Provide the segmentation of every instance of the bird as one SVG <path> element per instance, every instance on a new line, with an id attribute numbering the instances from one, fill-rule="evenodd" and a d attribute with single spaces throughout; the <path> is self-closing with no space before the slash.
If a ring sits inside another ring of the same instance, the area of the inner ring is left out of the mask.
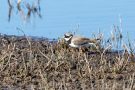
<path id="1" fill-rule="evenodd" d="M 76 36 L 71 33 L 65 33 L 64 35 L 64 39 L 70 47 L 76 48 L 85 47 L 93 46 L 97 48 L 96 44 L 97 46 L 97 44 L 100 40 L 100 38 L 94 39 L 92 39 L 80 36 Z"/>

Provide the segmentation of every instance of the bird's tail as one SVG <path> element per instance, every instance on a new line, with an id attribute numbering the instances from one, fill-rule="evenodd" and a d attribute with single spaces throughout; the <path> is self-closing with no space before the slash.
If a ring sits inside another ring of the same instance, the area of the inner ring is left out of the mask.
<path id="1" fill-rule="evenodd" d="M 101 41 L 103 39 L 99 38 L 94 39 L 97 41 Z"/>
<path id="2" fill-rule="evenodd" d="M 97 39 L 90 39 L 90 43 L 97 43 L 101 41 L 101 39 L 99 38 L 95 38 Z"/>

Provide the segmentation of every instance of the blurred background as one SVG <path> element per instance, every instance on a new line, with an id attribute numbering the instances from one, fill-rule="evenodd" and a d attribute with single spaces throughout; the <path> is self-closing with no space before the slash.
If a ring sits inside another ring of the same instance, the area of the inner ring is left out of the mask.
<path id="1" fill-rule="evenodd" d="M 65 32 L 74 32 L 81 35 L 89 37 L 94 33 L 98 33 L 99 31 L 104 34 L 104 37 L 108 37 L 113 29 L 114 25 L 118 26 L 122 28 L 122 32 L 124 36 L 125 39 L 128 33 L 131 39 L 135 39 L 134 34 L 135 36 L 135 11 L 134 13 L 135 5 L 135 0 L 40 0 L 40 4 L 40 8 L 36 8 L 41 10 L 39 11 L 37 15 L 32 14 L 26 19 L 22 18 L 24 17 L 20 15 L 20 12 L 18 6 L 19 1 L 21 1 L 20 4 L 21 9 L 23 9 L 25 14 L 27 15 L 29 11 L 34 5 L 38 7 L 38 2 L 39 0 L 9 0 L 13 8 L 11 13 L 10 20 L 9 19 L 9 10 L 10 6 L 8 2 L 8 0 L 0 0 L 0 33 L 4 34 L 13 35 L 23 35 L 23 33 L 19 30 L 22 30 L 26 35 L 31 36 L 35 36 L 51 38 L 55 38 L 62 37 Z M 36 10 L 35 7 L 33 10 L 37 11 Z M 41 16 L 39 14 L 38 16 L 39 12 Z"/>

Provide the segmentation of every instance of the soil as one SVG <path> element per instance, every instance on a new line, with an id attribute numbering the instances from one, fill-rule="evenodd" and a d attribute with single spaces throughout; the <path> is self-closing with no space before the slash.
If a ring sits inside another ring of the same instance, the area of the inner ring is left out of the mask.
<path id="1" fill-rule="evenodd" d="M 69 46 L 62 42 L 58 42 L 55 40 L 50 41 L 49 39 L 45 38 L 34 38 L 23 36 L 16 36 L 0 35 L 0 89 L 5 90 L 40 90 L 92 90 L 90 89 L 97 90 L 116 90 L 131 89 L 131 90 L 135 89 L 135 84 L 134 86 L 135 78 L 135 74 L 134 76 L 135 70 L 135 64 L 134 59 L 135 61 L 134 55 L 127 52 L 123 50 L 123 51 L 119 53 L 110 50 L 106 51 L 104 49 L 96 51 L 96 50 L 80 51 L 69 47 Z"/>

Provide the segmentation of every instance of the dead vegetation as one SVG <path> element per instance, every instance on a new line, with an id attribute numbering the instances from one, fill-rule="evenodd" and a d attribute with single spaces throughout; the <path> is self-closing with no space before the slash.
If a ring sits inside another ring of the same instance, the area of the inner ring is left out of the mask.
<path id="1" fill-rule="evenodd" d="M 51 41 L 51 42 L 46 39 L 38 40 L 33 39 L 25 36 L 20 37 L 14 36 L 9 36 L 1 35 L 0 38 L 0 88 L 4 90 L 11 89 L 21 89 L 34 90 L 32 89 L 39 90 L 93 90 L 131 90 L 135 89 L 135 84 L 134 86 L 135 80 L 135 69 L 134 54 L 133 52 L 131 53 L 127 51 L 127 47 L 125 44 L 124 48 L 125 47 L 122 52 L 115 52 L 111 50 L 111 44 L 105 47 L 99 52 L 94 52 L 90 50 L 86 52 L 81 52 L 68 47 L 65 43 L 61 42 L 56 43 L 56 42 Z"/>
<path id="2" fill-rule="evenodd" d="M 8 21 L 10 22 L 12 18 L 13 17 L 15 12 L 17 12 L 16 15 L 20 17 L 22 17 L 20 18 L 24 21 L 29 21 L 29 20 L 33 15 L 34 17 L 37 16 L 40 18 L 42 18 L 40 4 L 40 0 L 35 0 L 28 2 L 30 1 L 24 0 L 7 0 L 7 3 L 9 8 L 8 11 L 9 9 L 8 14 Z"/>

